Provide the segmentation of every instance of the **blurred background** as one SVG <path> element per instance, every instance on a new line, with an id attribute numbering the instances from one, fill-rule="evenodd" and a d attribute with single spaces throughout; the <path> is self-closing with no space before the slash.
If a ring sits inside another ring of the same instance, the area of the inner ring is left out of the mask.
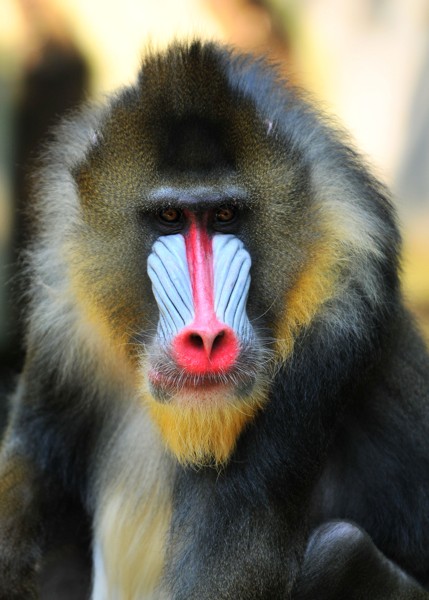
<path id="1" fill-rule="evenodd" d="M 19 250 L 29 232 L 21 210 L 32 202 L 28 192 L 28 173 L 42 143 L 49 138 L 51 127 L 62 115 L 87 97 L 98 98 L 118 87 L 133 82 L 142 56 L 148 48 L 163 48 L 170 40 L 200 36 L 225 42 L 252 53 L 267 55 L 278 64 L 287 78 L 308 90 L 326 112 L 336 117 L 338 123 L 349 131 L 356 146 L 373 166 L 374 173 L 391 188 L 401 220 L 405 243 L 403 256 L 404 288 L 407 300 L 429 339 L 429 0 L 264 0 L 0 0 L 0 363 L 4 374 L 18 369 L 22 359 L 15 285 Z"/>

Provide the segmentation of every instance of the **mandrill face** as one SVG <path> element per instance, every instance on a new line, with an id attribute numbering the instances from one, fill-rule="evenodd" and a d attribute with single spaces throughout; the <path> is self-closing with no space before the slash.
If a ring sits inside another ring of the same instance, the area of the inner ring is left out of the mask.
<path id="1" fill-rule="evenodd" d="M 246 363 L 255 365 L 255 335 L 246 311 L 250 282 L 251 258 L 242 241 L 233 233 L 239 219 L 239 209 L 231 204 L 200 211 L 172 207 L 159 211 L 159 227 L 165 231 L 157 240 L 148 259 L 148 272 L 159 311 L 157 333 L 149 355 L 149 380 L 152 394 L 159 400 L 167 400 L 176 394 L 183 400 L 183 394 L 191 394 L 190 402 L 198 401 L 195 392 L 201 389 L 207 398 L 210 392 L 232 392 L 239 396 L 249 394 L 254 386 L 256 375 L 255 368 L 246 370 Z M 247 357 L 252 353 L 252 361 Z"/>
<path id="2" fill-rule="evenodd" d="M 254 386 L 260 373 L 262 350 L 247 314 L 247 303 L 251 279 L 251 258 L 242 241 L 236 234 L 240 226 L 240 205 L 235 202 L 224 203 L 224 197 L 199 208 L 178 198 L 156 214 L 156 223 L 160 233 L 147 260 L 147 267 L 159 313 L 156 336 L 149 347 L 147 377 L 152 415 L 159 426 L 168 444 L 180 458 L 189 454 L 200 462 L 218 452 L 217 462 L 221 462 L 228 457 L 242 428 L 260 406 Z"/>
<path id="3" fill-rule="evenodd" d="M 190 52 L 180 59 L 158 63 L 156 57 L 148 58 L 138 83 L 113 100 L 108 111 L 98 116 L 83 157 L 71 168 L 79 205 L 73 208 L 76 220 L 65 243 L 71 283 L 70 293 L 95 335 L 100 338 L 102 364 L 109 364 L 108 371 L 126 371 L 125 388 L 150 412 L 167 445 L 179 461 L 193 464 L 224 463 L 229 459 L 243 430 L 269 401 L 273 375 L 289 360 L 301 335 L 347 283 L 359 209 L 339 203 L 337 194 L 314 194 L 314 189 L 325 189 L 316 179 L 326 175 L 311 166 L 319 145 L 302 145 L 295 133 L 299 113 L 293 96 L 289 99 L 287 120 L 275 119 L 284 103 L 273 93 L 270 103 L 235 88 L 233 72 L 240 64 L 231 63 L 231 73 L 224 71 L 222 55 Z M 358 242 L 371 247 L 368 237 L 360 236 Z M 315 130 L 316 120 L 307 130 Z M 266 84 L 275 88 L 274 79 Z"/>

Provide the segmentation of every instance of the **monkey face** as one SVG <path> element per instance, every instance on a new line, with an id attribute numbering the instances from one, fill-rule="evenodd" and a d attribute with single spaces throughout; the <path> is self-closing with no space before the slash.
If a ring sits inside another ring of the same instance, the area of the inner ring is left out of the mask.
<path id="1" fill-rule="evenodd" d="M 306 259 L 305 243 L 312 234 L 306 215 L 305 163 L 296 165 L 287 159 L 285 145 L 244 96 L 235 97 L 225 78 L 212 80 L 212 90 L 200 87 L 192 80 L 192 103 L 183 114 L 179 99 L 169 96 L 167 79 L 160 91 L 164 108 L 160 117 L 159 96 L 151 97 L 151 87 L 130 91 L 126 102 L 114 102 L 108 117 L 100 122 L 98 135 L 73 175 L 79 191 L 80 210 L 86 226 L 80 227 L 73 245 L 73 281 L 83 307 L 90 307 L 95 320 L 101 321 L 117 353 L 125 354 L 137 381 L 138 395 L 159 427 L 168 446 L 180 461 L 196 463 L 223 462 L 230 457 L 239 435 L 267 400 L 271 371 L 279 354 L 275 346 L 276 331 L 284 318 L 285 296 Z M 290 329 L 280 330 L 282 341 L 291 339 Z"/>
<path id="2" fill-rule="evenodd" d="M 125 384 L 150 412 L 169 447 L 181 462 L 223 462 L 229 458 L 241 431 L 268 401 L 273 372 L 284 366 L 299 346 L 298 339 L 319 322 L 331 319 L 333 328 L 352 322 L 357 331 L 362 309 L 349 310 L 343 319 L 343 306 L 361 297 L 375 298 L 379 292 L 378 276 L 369 268 L 383 234 L 374 208 L 354 190 L 359 179 L 351 154 L 343 153 L 341 172 L 350 174 L 338 183 L 336 159 L 343 151 L 334 138 L 329 143 L 317 118 L 292 93 L 282 92 L 274 80 L 256 69 L 241 81 L 241 66 L 220 53 L 184 51 L 179 60 L 153 56 L 146 61 L 138 84 L 114 98 L 104 113 L 83 124 L 85 147 L 71 164 L 70 221 L 60 246 L 67 254 L 68 276 L 78 309 L 99 335 L 100 365 L 125 364 Z M 258 93 L 250 93 L 246 78 L 256 77 Z"/>
<path id="3" fill-rule="evenodd" d="M 148 272 L 159 311 L 157 334 L 151 351 L 149 377 L 152 392 L 159 398 L 186 389 L 232 387 L 238 395 L 248 395 L 252 390 L 256 375 L 255 369 L 243 370 L 250 348 L 253 358 L 247 363 L 254 364 L 255 336 L 246 312 L 246 307 L 250 283 L 251 258 L 242 241 L 232 233 L 221 232 L 233 230 L 233 223 L 239 219 L 237 208 L 225 205 L 213 210 L 195 211 L 170 207 L 159 212 L 160 228 L 174 232 L 170 235 L 161 235 L 154 244 L 148 260 Z"/>
<path id="4" fill-rule="evenodd" d="M 235 176 L 178 178 L 170 175 L 168 185 L 155 181 L 145 192 L 145 205 L 137 200 L 126 211 L 115 207 L 116 219 L 110 219 L 114 197 L 124 193 L 115 177 L 116 195 L 98 190 L 107 180 L 93 182 L 94 168 L 88 174 L 86 165 L 79 178 L 88 232 L 79 247 L 98 242 L 97 252 L 106 258 L 98 261 L 99 271 L 86 271 L 86 263 L 79 260 L 77 280 L 85 273 L 85 289 L 91 288 L 113 338 L 118 335 L 117 347 L 130 349 L 129 357 L 137 374 L 139 394 L 159 427 L 167 444 L 180 461 L 196 463 L 221 463 L 228 459 L 241 431 L 261 407 L 266 396 L 266 380 L 268 347 L 263 345 L 253 326 L 247 308 L 251 279 L 252 259 L 246 240 L 251 223 L 247 192 Z M 134 331 L 133 343 L 121 342 L 120 335 L 128 331 Z M 105 151 L 93 159 L 96 165 L 105 158 Z M 86 185 L 89 180 L 90 196 L 86 205 Z"/>
<path id="5" fill-rule="evenodd" d="M 223 462 L 229 455 L 240 431 L 258 408 L 257 380 L 261 379 L 260 367 L 262 350 L 248 317 L 246 309 L 251 277 L 251 257 L 243 242 L 236 234 L 240 224 L 240 209 L 232 204 L 210 204 L 199 199 L 198 208 L 189 203 L 189 196 L 193 194 L 188 190 L 188 202 L 182 203 L 178 200 L 157 212 L 156 221 L 160 234 L 153 245 L 147 261 L 147 267 L 159 313 L 157 332 L 149 348 L 147 376 L 150 391 L 152 416 L 158 424 L 168 444 L 179 458 L 201 463 L 214 458 L 216 462 Z"/>

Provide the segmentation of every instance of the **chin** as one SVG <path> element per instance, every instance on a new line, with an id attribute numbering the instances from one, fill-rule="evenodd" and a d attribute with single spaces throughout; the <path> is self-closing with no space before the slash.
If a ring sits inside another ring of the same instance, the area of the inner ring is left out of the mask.
<path id="1" fill-rule="evenodd" d="M 239 437 L 243 431 L 254 418 L 262 405 L 261 394 L 255 392 L 253 380 L 240 381 L 240 386 L 234 383 L 232 374 L 195 376 L 190 377 L 177 374 L 174 378 L 162 376 L 152 369 L 149 373 L 149 393 L 145 395 L 145 401 L 153 419 L 157 425 L 167 448 L 180 463 L 197 466 L 210 465 L 223 465 L 230 460 Z"/>

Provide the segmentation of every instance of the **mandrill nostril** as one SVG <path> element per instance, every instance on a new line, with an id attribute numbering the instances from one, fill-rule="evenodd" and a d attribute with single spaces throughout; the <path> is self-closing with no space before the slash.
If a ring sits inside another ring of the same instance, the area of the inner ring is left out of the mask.
<path id="1" fill-rule="evenodd" d="M 208 358 L 212 358 L 215 353 L 222 350 L 222 345 L 225 335 L 225 331 L 216 332 L 208 331 L 196 332 L 194 331 L 188 334 L 188 338 L 189 348 L 193 350 L 200 351 L 206 354 Z"/>
<path id="2" fill-rule="evenodd" d="M 178 365 L 189 372 L 200 373 L 226 371 L 233 367 L 238 356 L 239 348 L 237 336 L 231 328 L 220 323 L 195 324 L 182 330 L 174 339 L 172 345 L 173 355 Z"/>
<path id="3" fill-rule="evenodd" d="M 192 346 L 197 349 L 204 349 L 204 342 L 201 336 L 202 335 L 200 335 L 196 333 L 192 333 L 189 337 L 189 340 Z"/>
<path id="4" fill-rule="evenodd" d="M 218 349 L 222 344 L 222 342 L 225 336 L 225 332 L 223 331 L 217 335 L 212 344 L 212 351 L 214 351 Z"/>

